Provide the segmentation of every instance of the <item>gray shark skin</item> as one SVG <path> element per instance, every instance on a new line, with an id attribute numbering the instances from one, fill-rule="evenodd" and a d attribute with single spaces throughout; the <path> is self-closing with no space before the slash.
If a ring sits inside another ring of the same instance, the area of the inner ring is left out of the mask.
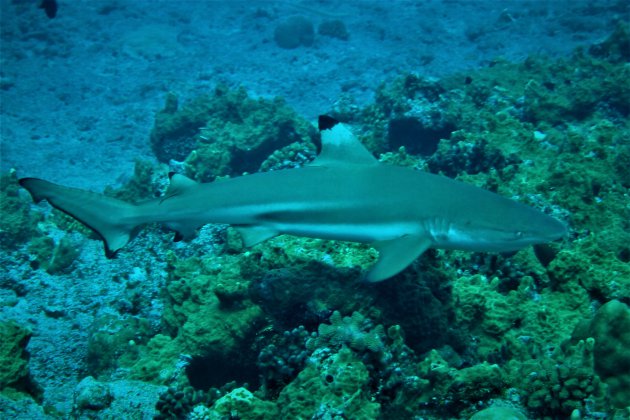
<path id="1" fill-rule="evenodd" d="M 507 252 L 519 250 L 529 245 L 550 242 L 566 235 L 566 227 L 561 222 L 535 209 L 474 186 L 444 177 L 406 168 L 380 164 L 352 134 L 347 127 L 329 117 L 320 117 L 322 148 L 320 155 L 307 167 L 253 174 L 216 182 L 201 184 L 178 174 L 171 175 L 171 184 L 163 197 L 134 205 L 96 193 L 62 186 L 34 178 L 23 178 L 18 181 L 31 195 L 35 203 L 44 200 L 88 226 L 102 238 L 108 256 L 112 256 L 130 240 L 141 226 L 150 223 L 163 224 L 177 232 L 177 238 L 192 237 L 197 229 L 208 223 L 232 224 L 241 233 L 246 246 L 251 246 L 280 234 L 369 243 L 379 251 L 379 258 L 364 278 L 371 282 L 382 281 L 400 272 L 429 248 L 455 249 L 472 251 Z"/>

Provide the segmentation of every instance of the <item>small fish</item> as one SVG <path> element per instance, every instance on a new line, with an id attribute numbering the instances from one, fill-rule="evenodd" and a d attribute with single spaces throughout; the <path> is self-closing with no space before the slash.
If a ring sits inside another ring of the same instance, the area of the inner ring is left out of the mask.
<path id="1" fill-rule="evenodd" d="M 44 9 L 45 12 L 49 19 L 51 19 L 55 18 L 58 10 L 58 5 L 56 0 L 42 0 L 42 2 L 39 7 L 39 8 Z"/>

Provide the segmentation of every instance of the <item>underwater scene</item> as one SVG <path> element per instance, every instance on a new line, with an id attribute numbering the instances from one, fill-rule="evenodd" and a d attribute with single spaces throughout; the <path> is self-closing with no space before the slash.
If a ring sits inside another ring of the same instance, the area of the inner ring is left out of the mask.
<path id="1" fill-rule="evenodd" d="M 211 420 L 630 419 L 630 2 L 626 0 L 251 0 L 0 0 L 0 419 L 168 419 Z"/>

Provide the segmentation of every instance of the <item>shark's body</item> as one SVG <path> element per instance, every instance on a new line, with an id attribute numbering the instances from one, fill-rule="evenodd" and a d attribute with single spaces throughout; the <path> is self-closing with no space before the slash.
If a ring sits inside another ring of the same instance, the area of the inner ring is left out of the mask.
<path id="1" fill-rule="evenodd" d="M 180 175 L 172 175 L 170 186 L 164 197 L 135 205 L 94 193 L 61 186 L 33 178 L 22 178 L 19 183 L 28 190 L 36 202 L 43 199 L 89 226 L 103 238 L 108 254 L 113 254 L 128 242 L 137 228 L 148 223 L 162 223 L 175 230 L 182 237 L 192 236 L 196 229 L 208 223 L 233 224 L 242 234 L 246 245 L 250 246 L 279 234 L 285 234 L 369 243 L 379 250 L 380 258 L 365 278 L 369 281 L 380 281 L 397 274 L 428 248 L 438 248 L 501 252 L 515 251 L 528 245 L 547 242 L 565 236 L 566 228 L 560 222 L 532 208 L 476 187 L 444 177 L 400 167 L 381 164 L 358 142 L 346 127 L 329 118 L 320 120 L 323 150 L 317 159 L 308 167 L 255 174 L 207 184 L 200 184 Z"/>

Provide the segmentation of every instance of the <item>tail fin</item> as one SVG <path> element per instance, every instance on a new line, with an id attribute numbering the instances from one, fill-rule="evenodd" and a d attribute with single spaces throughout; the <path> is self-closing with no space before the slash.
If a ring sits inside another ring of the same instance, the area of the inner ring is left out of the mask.
<path id="1" fill-rule="evenodd" d="M 35 202 L 46 200 L 54 207 L 69 215 L 84 224 L 98 234 L 104 242 L 106 255 L 110 258 L 131 239 L 138 225 L 134 220 L 135 206 L 116 199 L 88 191 L 73 188 L 65 187 L 35 178 L 21 178 L 18 183 L 28 191 Z"/>

